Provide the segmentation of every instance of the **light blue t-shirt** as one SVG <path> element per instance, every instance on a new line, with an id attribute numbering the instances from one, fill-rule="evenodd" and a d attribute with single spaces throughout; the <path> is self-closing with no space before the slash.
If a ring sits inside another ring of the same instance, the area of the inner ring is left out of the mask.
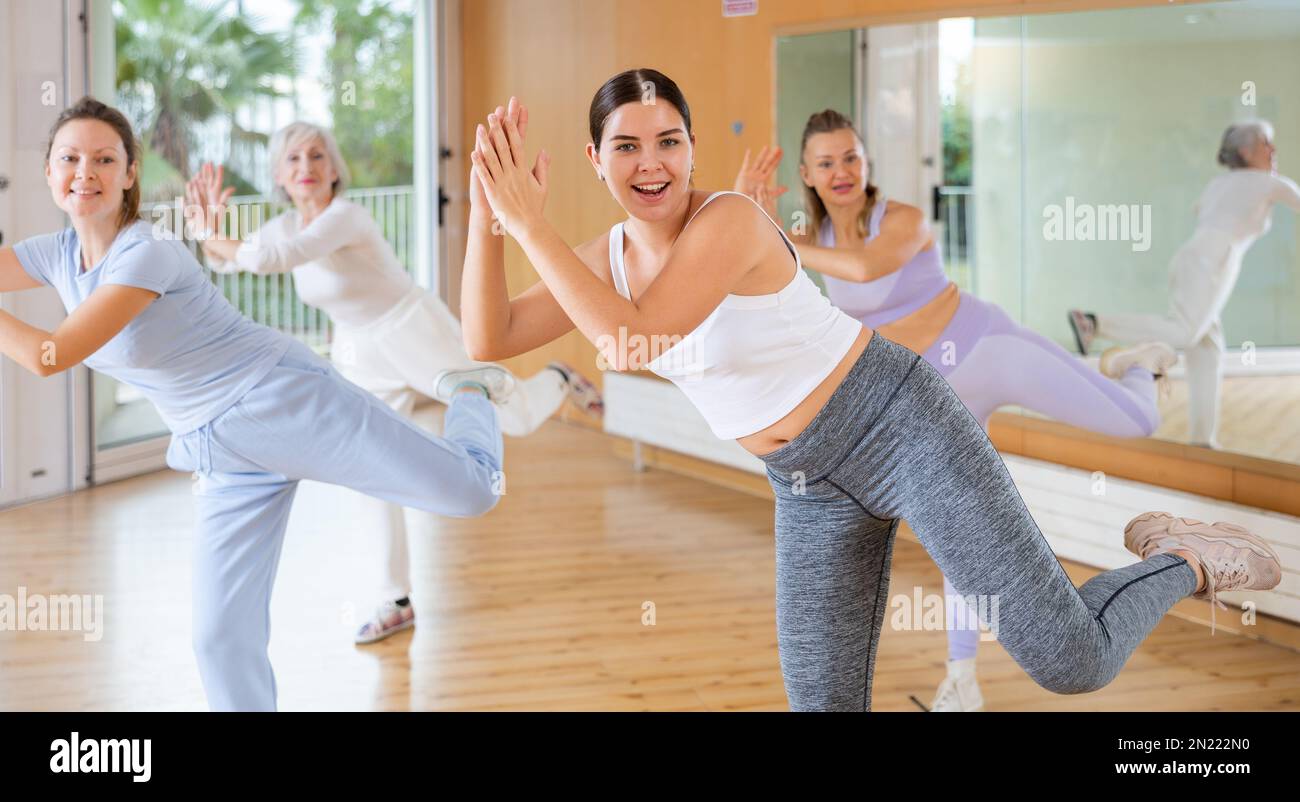
<path id="1" fill-rule="evenodd" d="M 100 263 L 86 273 L 81 270 L 80 244 L 74 228 L 17 242 L 13 249 L 25 270 L 36 280 L 56 289 L 69 315 L 102 284 L 119 284 L 151 290 L 161 295 L 109 342 L 84 361 L 86 365 L 142 392 L 155 406 L 173 434 L 183 434 L 204 425 L 234 405 L 276 365 L 292 342 L 287 336 L 245 318 L 203 273 L 200 265 L 179 241 L 153 238 L 150 223 L 141 220 L 121 231 Z"/>

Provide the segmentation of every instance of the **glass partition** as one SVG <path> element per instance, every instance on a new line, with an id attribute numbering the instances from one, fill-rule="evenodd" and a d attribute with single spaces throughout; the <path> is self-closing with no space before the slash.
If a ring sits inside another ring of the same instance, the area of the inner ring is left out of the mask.
<path id="1" fill-rule="evenodd" d="M 373 7 L 348 0 L 268 0 L 255 4 L 183 1 L 162 4 L 140 0 L 114 0 L 111 5 L 114 27 L 112 45 L 101 44 L 114 67 L 113 100 L 130 117 L 143 145 L 143 216 L 175 231 L 186 182 L 206 161 L 224 165 L 226 183 L 238 190 L 230 201 L 245 236 L 289 205 L 272 192 L 269 141 L 275 130 L 297 119 L 331 127 L 353 178 L 345 196 L 370 211 L 407 271 L 415 272 L 414 104 L 415 0 L 398 0 Z M 288 334 L 324 353 L 328 348 L 331 324 L 326 314 L 300 302 L 290 274 L 260 275 L 241 273 L 210 275 L 225 296 L 247 317 Z M 97 471 L 133 453 L 132 446 L 157 441 L 168 433 L 156 411 L 139 393 L 104 375 L 93 375 Z M 196 242 L 190 248 L 203 260 Z"/>

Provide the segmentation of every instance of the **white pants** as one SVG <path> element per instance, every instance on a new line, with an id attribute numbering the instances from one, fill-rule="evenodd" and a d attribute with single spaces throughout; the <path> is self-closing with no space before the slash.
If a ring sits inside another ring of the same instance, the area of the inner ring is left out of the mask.
<path id="1" fill-rule="evenodd" d="M 1109 314 L 1097 316 L 1099 337 L 1126 343 L 1159 340 L 1185 352 L 1189 406 L 1189 441 L 1199 444 L 1216 444 L 1218 410 L 1222 375 L 1221 360 L 1225 345 L 1221 314 L 1229 299 L 1240 271 L 1244 251 L 1226 233 L 1200 228 L 1193 237 L 1179 249 L 1172 261 L 1169 282 L 1170 309 L 1166 315 Z"/>
<path id="2" fill-rule="evenodd" d="M 418 395 L 434 398 L 434 378 L 441 370 L 462 370 L 485 364 L 470 359 L 464 348 L 460 324 L 440 298 L 420 287 L 415 287 L 381 318 L 361 328 L 335 324 L 330 359 L 344 377 L 373 394 L 404 417 L 411 418 Z M 394 600 L 410 594 L 410 573 L 404 512 L 402 506 L 357 494 L 361 509 L 360 526 L 379 533 L 385 558 L 382 568 L 381 599 Z M 537 429 L 561 406 L 567 395 L 565 380 L 558 371 L 546 369 L 526 380 L 517 380 L 516 391 L 496 407 L 502 434 L 524 437 Z"/>

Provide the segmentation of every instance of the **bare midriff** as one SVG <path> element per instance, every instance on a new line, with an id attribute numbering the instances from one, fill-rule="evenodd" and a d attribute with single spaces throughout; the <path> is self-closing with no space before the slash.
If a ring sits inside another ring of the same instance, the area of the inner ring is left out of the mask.
<path id="1" fill-rule="evenodd" d="M 738 443 L 750 453 L 760 456 L 771 453 L 779 449 L 803 432 L 831 398 L 867 346 L 874 331 L 864 326 L 849 350 L 831 373 L 794 409 L 775 423 L 757 432 L 738 439 Z"/>
<path id="2" fill-rule="evenodd" d="M 890 323 L 878 326 L 877 330 L 889 340 L 922 355 L 934 344 L 956 314 L 961 299 L 959 290 L 955 283 L 949 283 L 946 288 L 923 306 L 910 314 Z"/>

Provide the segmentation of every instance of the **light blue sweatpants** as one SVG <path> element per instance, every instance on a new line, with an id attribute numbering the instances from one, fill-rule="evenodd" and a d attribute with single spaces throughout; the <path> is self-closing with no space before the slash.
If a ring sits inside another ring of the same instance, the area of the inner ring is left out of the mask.
<path id="1" fill-rule="evenodd" d="M 501 435 L 493 405 L 478 394 L 457 394 L 444 415 L 444 437 L 432 436 L 338 374 L 330 364 L 296 341 L 276 367 L 234 406 L 203 427 L 173 439 L 166 460 L 173 469 L 197 473 L 195 492 L 197 508 L 193 560 L 193 645 L 210 707 L 214 710 L 275 710 L 276 685 L 267 650 L 270 636 L 269 603 L 290 509 L 300 479 L 338 484 L 404 506 L 453 517 L 478 516 L 493 508 L 504 488 Z"/>

